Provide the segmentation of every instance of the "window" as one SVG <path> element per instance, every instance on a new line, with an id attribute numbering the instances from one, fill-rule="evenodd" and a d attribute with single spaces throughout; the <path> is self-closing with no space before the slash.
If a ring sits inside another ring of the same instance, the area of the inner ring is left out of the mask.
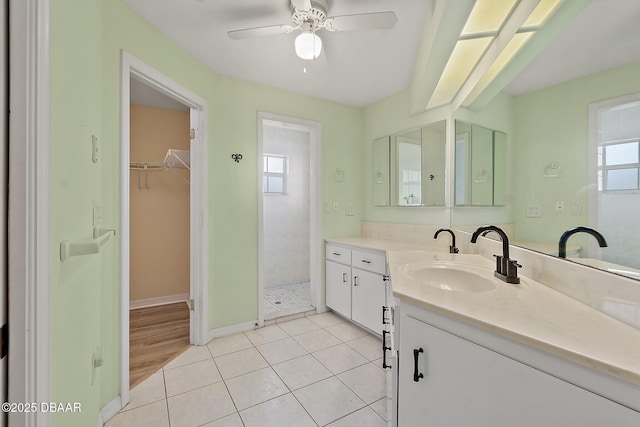
<path id="1" fill-rule="evenodd" d="M 601 142 L 598 148 L 598 189 L 601 191 L 619 191 L 640 190 L 640 139 L 635 140 L 618 142 Z"/>
<path id="2" fill-rule="evenodd" d="M 265 154 L 264 157 L 264 165 L 263 192 L 266 194 L 279 194 L 281 195 L 286 194 L 286 183 L 287 161 L 286 157 L 277 155 Z"/>

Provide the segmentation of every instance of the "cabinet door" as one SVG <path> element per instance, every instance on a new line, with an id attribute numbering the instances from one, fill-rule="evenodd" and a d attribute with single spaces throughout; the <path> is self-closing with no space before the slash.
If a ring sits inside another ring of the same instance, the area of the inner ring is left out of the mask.
<path id="1" fill-rule="evenodd" d="M 398 427 L 421 426 L 464 426 L 485 427 L 518 426 L 573 426 L 590 427 L 613 426 L 640 426 L 640 413 L 634 411 L 509 358 L 414 319 L 403 315 L 400 326 L 400 363 L 398 402 Z"/>
<path id="2" fill-rule="evenodd" d="M 347 318 L 351 318 L 351 267 L 327 260 L 326 263 L 326 273 L 325 277 L 326 283 L 326 306 Z"/>
<path id="3" fill-rule="evenodd" d="M 382 329 L 382 307 L 385 303 L 385 283 L 382 275 L 373 273 L 356 268 L 352 268 L 353 283 L 352 290 L 352 320 L 377 333 L 381 333 Z"/>

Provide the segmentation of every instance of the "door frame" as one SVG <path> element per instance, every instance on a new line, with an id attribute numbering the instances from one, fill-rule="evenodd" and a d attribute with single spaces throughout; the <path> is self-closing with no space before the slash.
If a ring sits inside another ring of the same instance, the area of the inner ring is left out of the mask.
<path id="1" fill-rule="evenodd" d="M 50 311 L 51 239 L 50 96 L 50 47 L 49 38 L 50 0 L 9 0 L 10 44 L 9 60 L 10 72 L 9 165 L 9 180 L 10 184 L 9 201 L 8 265 L 9 273 L 8 285 L 9 357 L 10 361 L 8 402 L 49 402 L 51 393 L 51 350 Z M 38 411 L 34 413 L 9 413 L 9 425 L 47 426 L 51 423 L 49 413 Z"/>
<path id="2" fill-rule="evenodd" d="M 191 127 L 196 130 L 195 138 L 191 140 L 190 187 L 190 298 L 194 300 L 195 309 L 190 312 L 190 343 L 197 345 L 206 345 L 208 333 L 208 181 L 208 102 L 203 98 L 190 91 L 124 50 L 121 53 L 121 227 L 120 235 L 121 243 L 120 253 L 121 275 L 121 403 L 123 408 L 129 401 L 129 314 L 130 306 L 129 295 L 130 249 L 130 174 L 129 170 L 130 156 L 130 78 L 134 77 L 152 88 L 189 107 Z"/>
<path id="3" fill-rule="evenodd" d="M 300 127 L 311 132 L 309 141 L 310 147 L 310 277 L 312 293 L 311 298 L 317 313 L 325 311 L 321 303 L 322 290 L 321 257 L 322 235 L 321 190 L 321 123 L 313 121 L 263 112 L 258 112 L 258 154 L 257 158 L 258 182 L 258 291 L 258 324 L 261 328 L 264 324 L 264 231 L 263 218 L 264 214 L 263 205 L 263 157 L 264 153 L 263 142 L 263 129 L 265 121 L 274 121 L 286 123 L 296 127 Z"/>

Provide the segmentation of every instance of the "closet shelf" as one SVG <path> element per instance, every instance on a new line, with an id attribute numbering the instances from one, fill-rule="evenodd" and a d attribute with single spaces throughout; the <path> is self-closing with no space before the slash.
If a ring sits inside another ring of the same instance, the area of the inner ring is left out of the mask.
<path id="1" fill-rule="evenodd" d="M 94 227 L 93 232 L 93 240 L 84 242 L 73 242 L 65 240 L 60 243 L 60 258 L 62 262 L 74 256 L 86 255 L 99 253 L 101 249 L 116 233 L 116 229 L 105 229 Z"/>
<path id="2" fill-rule="evenodd" d="M 181 169 L 190 171 L 190 151 L 188 150 L 168 149 L 163 161 L 164 162 L 130 162 L 130 170 L 134 170 L 147 172 L 152 171 Z M 189 179 L 182 174 L 176 172 L 177 176 L 189 185 Z"/>

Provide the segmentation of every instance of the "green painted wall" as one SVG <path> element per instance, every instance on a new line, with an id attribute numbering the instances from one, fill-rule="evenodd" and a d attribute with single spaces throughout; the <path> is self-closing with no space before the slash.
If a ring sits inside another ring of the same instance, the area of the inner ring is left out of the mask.
<path id="1" fill-rule="evenodd" d="M 323 236 L 358 235 L 364 202 L 361 192 L 362 175 L 363 110 L 214 74 L 138 16 L 119 0 L 57 0 L 51 3 L 52 95 L 52 291 L 53 369 L 52 400 L 58 402 L 82 402 L 81 415 L 55 415 L 52 422 L 57 426 L 94 426 L 99 409 L 119 394 L 120 315 L 119 240 L 111 241 L 100 255 L 74 258 L 62 264 L 58 257 L 60 240 L 90 240 L 92 199 L 103 201 L 103 226 L 120 227 L 120 106 L 120 50 L 124 49 L 209 102 L 209 289 L 209 325 L 211 329 L 257 319 L 257 181 L 257 113 L 261 111 L 319 121 L 322 125 L 322 197 L 325 202 L 338 201 L 343 208 L 347 202 L 355 206 L 355 216 L 345 216 L 343 210 L 322 215 Z M 106 349 L 105 365 L 98 369 L 92 386 L 91 355 L 99 345 Z M 91 134 L 100 138 L 102 159 L 95 165 L 91 162 Z M 337 183 L 333 178 L 336 167 L 345 170 L 345 180 Z M 234 163 L 229 156 L 236 152 L 244 154 L 242 162 Z"/>
<path id="2" fill-rule="evenodd" d="M 514 101 L 515 113 L 515 148 L 513 182 L 518 191 L 514 196 L 514 221 L 516 225 L 516 236 L 518 240 L 556 243 L 563 232 L 570 227 L 587 224 L 588 174 L 588 107 L 590 103 L 640 92 L 640 63 L 631 64 L 516 97 Z M 561 174 L 560 178 L 543 178 L 543 169 L 552 161 L 560 162 Z M 526 218 L 526 204 L 540 204 L 542 208 L 542 218 Z M 565 201 L 565 213 L 559 214 L 554 212 L 555 201 Z M 581 215 L 571 215 L 571 207 L 575 201 L 581 205 Z M 572 242 L 585 244 L 581 236 L 574 236 Z"/>

